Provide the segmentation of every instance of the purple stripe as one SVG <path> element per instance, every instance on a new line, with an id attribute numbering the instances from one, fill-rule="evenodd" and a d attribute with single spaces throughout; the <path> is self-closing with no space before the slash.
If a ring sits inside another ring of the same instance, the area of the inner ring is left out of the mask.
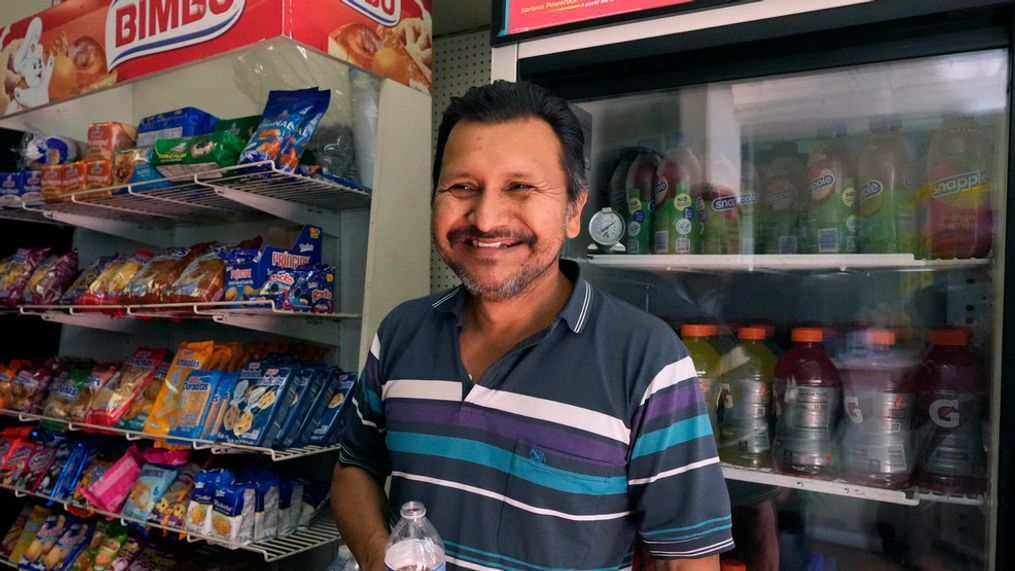
<path id="1" fill-rule="evenodd" d="M 677 411 L 704 401 L 696 382 L 681 382 L 672 389 L 652 396 L 644 407 L 637 414 L 633 426 L 639 426 L 664 416 L 671 416 Z M 644 417 L 639 423 L 639 417 Z"/>
<path id="2" fill-rule="evenodd" d="M 440 424 L 492 432 L 502 436 L 542 443 L 549 447 L 592 462 L 617 466 L 626 464 L 627 446 L 606 442 L 574 433 L 543 422 L 529 420 L 488 409 L 476 410 L 462 407 L 459 403 L 439 404 L 403 399 L 390 399 L 385 402 L 387 425 L 392 427 L 392 421 L 401 421 Z"/>

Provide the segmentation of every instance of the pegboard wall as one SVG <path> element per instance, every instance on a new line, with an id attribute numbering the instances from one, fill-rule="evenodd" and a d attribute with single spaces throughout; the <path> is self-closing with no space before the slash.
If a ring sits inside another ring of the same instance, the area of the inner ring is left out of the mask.
<path id="1" fill-rule="evenodd" d="M 491 54 L 489 29 L 479 31 L 439 37 L 435 38 L 433 49 L 433 87 L 432 91 L 433 119 L 433 137 L 435 141 L 443 110 L 453 97 L 462 95 L 470 87 L 489 83 L 491 75 L 490 66 Z M 431 247 L 431 261 L 430 282 L 432 291 L 437 291 L 457 286 L 460 281 L 442 260 L 433 247 Z"/>

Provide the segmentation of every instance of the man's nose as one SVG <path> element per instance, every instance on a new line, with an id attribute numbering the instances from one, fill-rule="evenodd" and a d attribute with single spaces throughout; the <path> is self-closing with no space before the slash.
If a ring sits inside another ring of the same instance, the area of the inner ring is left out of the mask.
<path id="1" fill-rule="evenodd" d="M 481 232 L 486 232 L 503 225 L 503 220 L 508 215 L 509 204 L 501 192 L 495 190 L 487 189 L 477 195 L 473 201 L 469 215 L 470 223 Z"/>

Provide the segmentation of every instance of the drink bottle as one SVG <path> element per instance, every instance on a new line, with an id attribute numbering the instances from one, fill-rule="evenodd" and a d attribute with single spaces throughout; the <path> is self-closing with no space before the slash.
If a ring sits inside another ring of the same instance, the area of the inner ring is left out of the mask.
<path id="1" fill-rule="evenodd" d="M 626 218 L 627 230 L 624 242 L 627 254 L 651 254 L 652 218 L 652 194 L 655 184 L 655 178 L 660 159 L 658 154 L 652 149 L 645 147 L 636 157 L 627 171 L 625 182 L 625 192 L 627 201 Z M 644 145 L 653 145 L 653 141 L 644 141 Z"/>
<path id="2" fill-rule="evenodd" d="M 433 526 L 425 516 L 427 508 L 419 501 L 410 501 L 403 504 L 400 511 L 401 519 L 392 530 L 385 547 L 385 566 L 388 571 L 445 571 L 446 559 L 442 540 Z"/>
<path id="3" fill-rule="evenodd" d="M 626 184 L 627 174 L 638 152 L 637 149 L 628 148 L 623 150 L 610 179 L 607 190 L 607 202 L 612 209 L 626 219 L 627 215 L 627 203 Z"/>
<path id="4" fill-rule="evenodd" d="M 778 360 L 774 373 L 774 385 L 777 421 L 775 441 L 773 447 L 774 460 L 780 472 L 829 479 L 836 478 L 834 445 L 835 429 L 841 401 L 841 386 L 838 370 L 823 347 L 823 330 L 816 327 L 799 327 L 792 330 L 793 346 Z"/>
<path id="5" fill-rule="evenodd" d="M 916 191 L 918 182 L 913 155 L 907 142 L 901 131 L 901 122 L 896 116 L 872 121 L 870 125 L 870 134 L 865 148 L 858 159 L 858 250 L 863 253 L 915 253 L 917 244 L 916 211 Z"/>
<path id="6" fill-rule="evenodd" d="M 686 143 L 686 138 L 680 133 L 673 133 L 668 140 L 668 150 L 658 166 L 652 198 L 652 208 L 653 254 L 701 254 L 702 238 L 702 216 L 705 211 L 703 202 L 694 196 L 701 183 L 701 167 L 697 159 Z"/>
<path id="7" fill-rule="evenodd" d="M 702 248 L 704 254 L 741 254 L 741 174 L 734 164 L 723 154 L 716 154 L 704 162 L 704 180 L 697 194 L 700 200 L 702 227 Z"/>
<path id="8" fill-rule="evenodd" d="M 739 344 L 729 353 L 742 355 L 737 364 L 722 373 L 726 389 L 723 401 L 723 415 L 720 430 L 720 444 L 719 453 L 721 460 L 733 464 L 751 467 L 766 467 L 771 465 L 771 450 L 770 425 L 772 413 L 772 377 L 776 359 L 764 344 L 765 334 L 763 327 L 741 327 L 738 332 Z"/>
<path id="9" fill-rule="evenodd" d="M 834 124 L 823 128 L 819 133 L 820 140 L 811 151 L 808 166 L 808 180 L 805 196 L 800 205 L 802 224 L 802 251 L 806 253 L 856 253 L 856 199 L 854 159 L 846 143 L 846 124 Z"/>
<path id="10" fill-rule="evenodd" d="M 760 177 L 754 165 L 749 159 L 746 152 L 742 155 L 741 168 L 741 176 L 740 193 L 738 201 L 740 241 L 739 253 L 743 255 L 752 255 L 759 252 L 757 246 L 759 242 L 758 233 Z"/>
<path id="11" fill-rule="evenodd" d="M 717 375 L 719 363 L 719 355 L 708 341 L 714 333 L 716 325 L 687 323 L 682 326 L 680 330 L 681 339 L 686 347 L 695 366 L 698 382 L 707 407 L 713 433 L 718 439 L 717 408 L 717 402 L 719 397 L 720 385 Z"/>
<path id="12" fill-rule="evenodd" d="M 916 373 L 917 407 L 916 420 L 917 456 L 917 482 L 920 486 L 940 493 L 961 494 L 983 492 L 986 460 L 983 442 L 983 422 L 986 410 L 987 386 L 984 376 L 968 351 L 966 332 L 960 329 L 943 329 L 930 331 L 931 350 Z"/>
<path id="13" fill-rule="evenodd" d="M 772 158 L 761 171 L 762 180 L 759 229 L 762 242 L 762 251 L 766 254 L 794 254 L 798 252 L 799 217 L 798 208 L 806 167 L 803 156 L 797 149 L 797 144 L 790 142 L 775 144 Z"/>

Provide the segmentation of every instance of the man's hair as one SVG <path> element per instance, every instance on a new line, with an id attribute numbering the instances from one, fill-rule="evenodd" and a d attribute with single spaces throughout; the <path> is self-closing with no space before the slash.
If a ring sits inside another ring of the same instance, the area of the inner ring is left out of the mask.
<path id="1" fill-rule="evenodd" d="M 585 176 L 584 137 L 581 125 L 565 100 L 534 84 L 523 82 L 512 82 L 497 80 L 491 84 L 470 88 L 464 96 L 453 98 L 445 111 L 438 131 L 433 171 L 433 184 L 435 189 L 438 184 L 444 151 L 451 131 L 458 122 L 463 120 L 491 124 L 534 118 L 544 120 L 555 133 L 562 149 L 561 166 L 566 175 L 568 202 L 572 205 L 589 186 Z"/>

